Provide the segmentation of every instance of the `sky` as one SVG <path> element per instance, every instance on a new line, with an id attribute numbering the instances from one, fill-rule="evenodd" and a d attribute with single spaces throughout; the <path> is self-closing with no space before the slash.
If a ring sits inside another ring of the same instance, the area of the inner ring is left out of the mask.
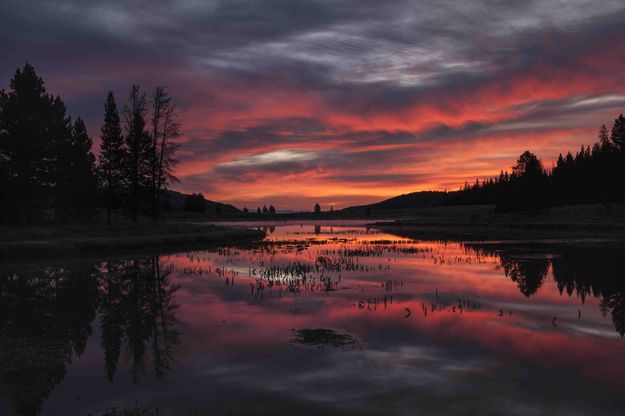
<path id="1" fill-rule="evenodd" d="M 113 90 L 121 107 L 132 84 L 139 83 L 148 94 L 157 85 L 166 85 L 178 106 L 183 127 L 177 174 L 180 181 L 171 188 L 184 192 L 202 192 L 206 198 L 249 208 L 271 203 L 279 210 L 311 210 L 316 201 L 325 209 L 369 203 L 412 191 L 457 189 L 467 180 L 492 176 L 509 167 L 525 149 L 536 153 L 548 168 L 559 154 L 595 142 L 599 127 L 625 111 L 625 2 L 605 0 L 482 1 L 420 0 L 179 0 L 175 1 L 3 0 L 0 4 L 0 88 L 6 88 L 16 68 L 29 61 L 44 79 L 49 92 L 62 95 L 71 114 L 85 119 L 97 148 L 106 92 Z"/>

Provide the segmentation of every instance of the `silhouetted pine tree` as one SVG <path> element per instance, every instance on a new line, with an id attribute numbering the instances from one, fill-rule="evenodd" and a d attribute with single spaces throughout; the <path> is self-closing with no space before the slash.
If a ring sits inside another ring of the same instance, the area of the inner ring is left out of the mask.
<path id="1" fill-rule="evenodd" d="M 546 171 L 536 156 L 526 151 L 518 160 L 511 175 L 501 172 L 498 178 L 478 181 L 471 185 L 466 183 L 461 190 L 447 194 L 445 200 L 446 204 L 489 204 L 495 202 L 497 211 L 501 212 L 525 210 L 537 210 L 556 205 L 621 202 L 625 196 L 625 153 L 622 149 L 622 145 L 625 141 L 625 118 L 621 115 L 615 121 L 608 137 L 608 129 L 605 125 L 600 128 L 597 142 L 591 146 L 583 146 L 573 155 L 570 151 L 564 156 L 560 154 L 551 171 Z"/>
<path id="2" fill-rule="evenodd" d="M 615 120 L 611 132 L 611 141 L 616 148 L 619 153 L 625 153 L 625 118 L 621 113 Z"/>
<path id="3" fill-rule="evenodd" d="M 42 215 L 44 210 L 50 206 L 57 174 L 55 168 L 58 157 L 58 143 L 68 138 L 70 133 L 69 122 L 66 116 L 65 107 L 62 100 L 47 93 L 43 80 L 36 73 L 33 67 L 27 63 L 23 68 L 17 70 L 10 82 L 9 92 L 0 91 L 0 131 L 2 135 L 0 142 L 0 149 L 10 175 L 5 177 L 7 190 L 11 197 L 6 203 L 8 212 L 6 218 L 15 222 L 22 223 Z"/>
<path id="4" fill-rule="evenodd" d="M 152 97 L 152 103 L 151 136 L 152 141 L 150 150 L 151 158 L 151 173 L 150 194 L 152 213 L 152 219 L 157 220 L 159 216 L 160 200 L 162 193 L 170 182 L 178 182 L 174 174 L 174 168 L 177 163 L 175 156 L 175 152 L 179 145 L 174 141 L 180 134 L 180 123 L 178 119 L 176 108 L 171 98 L 164 87 L 157 87 Z"/>
<path id="5" fill-rule="evenodd" d="M 111 211 L 119 206 L 121 198 L 124 192 L 125 182 L 125 163 L 127 156 L 119 115 L 113 92 L 108 93 L 105 104 L 105 108 L 104 121 L 101 127 L 101 140 L 98 169 L 99 177 L 99 183 L 104 193 L 104 198 L 107 214 L 107 222 L 110 223 L 111 217 Z"/>
<path id="6" fill-rule="evenodd" d="M 126 163 L 126 175 L 129 182 L 129 202 L 128 207 L 133 222 L 137 222 L 139 214 L 146 199 L 147 192 L 150 188 L 151 184 L 151 164 L 153 156 L 152 149 L 152 142 L 149 133 L 145 130 L 147 112 L 146 105 L 146 97 L 140 90 L 139 85 L 133 85 L 130 91 L 127 104 L 124 109 L 126 134 L 125 138 L 128 152 Z"/>
<path id="7" fill-rule="evenodd" d="M 68 178 L 67 188 L 70 190 L 65 204 L 68 208 L 66 213 L 75 218 L 92 218 L 95 213 L 97 198 L 96 194 L 97 186 L 97 179 L 95 171 L 95 157 L 91 151 L 92 145 L 92 139 L 88 134 L 84 123 L 81 118 L 77 118 L 72 128 L 71 136 L 71 140 L 69 144 L 69 165 L 65 168 L 68 168 L 70 174 Z"/>
<path id="8" fill-rule="evenodd" d="M 188 195 L 185 200 L 184 207 L 183 209 L 186 211 L 195 212 L 206 212 L 207 206 L 206 201 L 202 193 L 197 194 L 193 193 L 192 195 Z"/>
<path id="9" fill-rule="evenodd" d="M 608 130 L 606 126 L 602 125 L 600 129 L 598 134 L 600 149 L 603 151 L 607 151 L 612 145 L 611 141 L 610 140 Z"/>

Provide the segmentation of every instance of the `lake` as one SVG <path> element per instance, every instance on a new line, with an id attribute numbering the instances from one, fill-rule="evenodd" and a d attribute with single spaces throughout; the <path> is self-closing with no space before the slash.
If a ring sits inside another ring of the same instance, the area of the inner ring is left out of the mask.
<path id="1" fill-rule="evenodd" d="M 403 415 L 426 414 L 472 415 L 477 414 L 623 415 L 625 407 L 625 247 L 622 243 L 595 240 L 557 241 L 415 241 L 400 229 L 391 234 L 355 223 L 342 225 L 309 222 L 304 224 L 267 224 L 267 240 L 253 245 L 169 254 L 74 262 L 60 261 L 0 265 L 0 415 L 115 415 L 119 414 L 164 415 L 278 414 Z"/>

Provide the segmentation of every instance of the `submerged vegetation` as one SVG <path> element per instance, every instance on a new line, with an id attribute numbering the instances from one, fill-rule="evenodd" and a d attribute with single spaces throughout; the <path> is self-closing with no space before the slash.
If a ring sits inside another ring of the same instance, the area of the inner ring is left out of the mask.
<path id="1" fill-rule="evenodd" d="M 299 344 L 321 348 L 328 347 L 339 347 L 352 346 L 360 343 L 359 342 L 358 338 L 354 335 L 329 329 L 321 328 L 307 328 L 295 330 L 295 335 L 291 342 L 297 344 Z"/>

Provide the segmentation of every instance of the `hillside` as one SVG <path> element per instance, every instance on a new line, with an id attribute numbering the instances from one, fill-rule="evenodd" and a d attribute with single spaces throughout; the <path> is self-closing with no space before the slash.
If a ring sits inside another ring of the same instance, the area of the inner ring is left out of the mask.
<path id="1" fill-rule="evenodd" d="M 163 202 L 168 201 L 169 206 L 172 211 L 183 211 L 185 200 L 190 195 L 170 190 L 166 190 L 163 198 Z M 215 215 L 219 210 L 221 214 L 240 214 L 243 212 L 232 205 L 208 200 L 206 200 L 206 215 Z"/>
<path id="2" fill-rule="evenodd" d="M 341 211 L 346 213 L 353 214 L 369 212 L 388 211 L 393 211 L 424 207 L 431 207 L 444 205 L 445 192 L 435 191 L 423 191 L 419 192 L 415 192 L 398 196 L 375 203 L 366 205 L 349 207 L 342 210 Z"/>

